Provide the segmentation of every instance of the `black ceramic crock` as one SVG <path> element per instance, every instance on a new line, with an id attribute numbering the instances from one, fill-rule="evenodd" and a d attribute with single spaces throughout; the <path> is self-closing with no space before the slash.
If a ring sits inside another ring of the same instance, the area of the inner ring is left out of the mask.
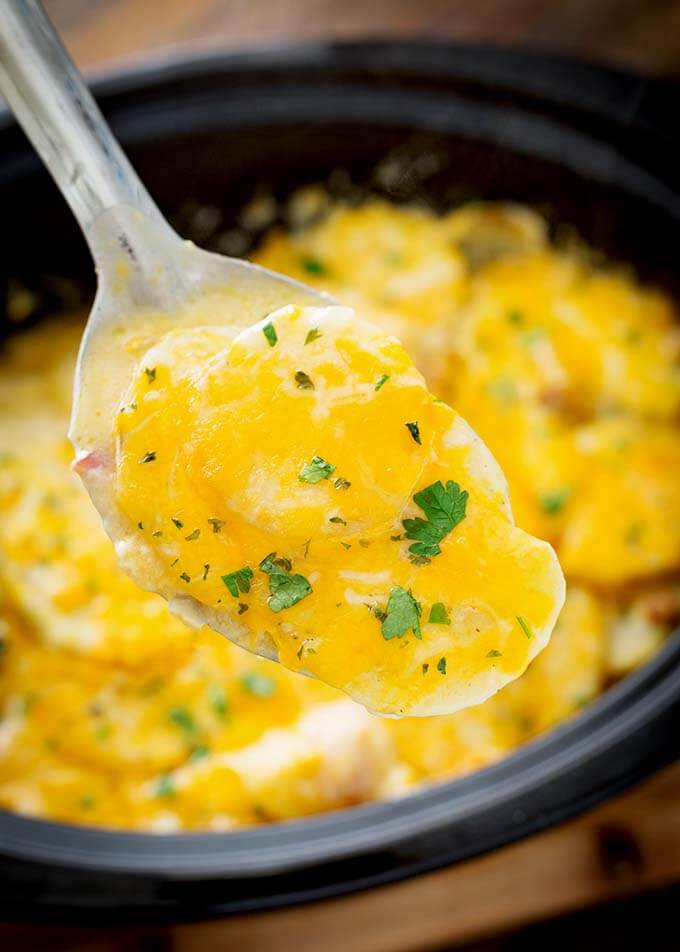
<path id="1" fill-rule="evenodd" d="M 197 228 L 186 202 L 209 204 L 221 210 L 227 231 L 239 208 L 262 182 L 283 196 L 305 181 L 353 181 L 398 201 L 414 200 L 442 208 L 473 198 L 509 198 L 541 208 L 558 227 L 572 226 L 596 248 L 630 263 L 641 276 L 678 292 L 680 233 L 680 150 L 677 139 L 678 86 L 554 56 L 518 51 L 430 44 L 321 45 L 219 54 L 188 61 L 163 62 L 97 81 L 95 92 L 122 143 L 162 209 L 182 225 Z M 423 790 L 407 798 L 241 832 L 169 835 L 108 832 L 0 813 L 0 918 L 103 923 L 192 919 L 309 901 L 416 875 L 498 847 L 576 814 L 673 760 L 680 750 L 680 632 L 652 662 L 615 686 L 572 721 L 529 744 L 501 762 L 458 781 Z M 68 211 L 17 128 L 5 114 L 0 120 L 0 197 L 7 243 L 0 262 L 5 284 L 16 279 L 38 291 L 37 319 L 64 295 L 64 278 L 91 282 L 89 256 Z M 398 157 L 398 175 L 374 174 L 388 156 Z"/>

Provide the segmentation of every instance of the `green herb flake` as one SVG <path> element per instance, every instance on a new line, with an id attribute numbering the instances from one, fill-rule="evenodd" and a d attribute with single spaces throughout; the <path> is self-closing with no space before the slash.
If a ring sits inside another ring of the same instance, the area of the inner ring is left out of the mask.
<path id="1" fill-rule="evenodd" d="M 643 530 L 643 526 L 638 523 L 633 523 L 626 530 L 624 538 L 625 543 L 630 546 L 636 546 L 640 542 Z"/>
<path id="2" fill-rule="evenodd" d="M 313 390 L 315 389 L 313 381 L 305 371 L 295 371 L 294 378 L 298 389 L 305 390 Z"/>
<path id="3" fill-rule="evenodd" d="M 213 533 L 219 533 L 224 526 L 225 522 L 219 519 L 215 518 L 210 518 L 206 521 L 211 525 Z"/>
<path id="4" fill-rule="evenodd" d="M 142 464 L 148 463 L 156 460 L 156 451 L 148 451 L 140 458 L 139 462 Z"/>
<path id="5" fill-rule="evenodd" d="M 346 542 L 341 542 L 342 546 L 346 549 L 344 550 L 348 550 L 351 548 L 351 544 L 345 543 Z"/>
<path id="6" fill-rule="evenodd" d="M 458 484 L 450 480 L 444 485 L 439 480 L 414 495 L 413 501 L 424 513 L 426 518 L 419 517 L 402 520 L 406 538 L 413 541 L 408 551 L 415 557 L 431 558 L 441 553 L 440 542 L 466 517 L 466 507 L 469 495 L 466 490 L 462 490 Z"/>
<path id="7" fill-rule="evenodd" d="M 145 374 L 147 378 L 148 383 L 153 383 L 156 379 L 156 367 L 152 368 L 145 368 Z"/>
<path id="8" fill-rule="evenodd" d="M 513 380 L 507 377 L 498 377 L 487 384 L 487 389 L 490 395 L 500 402 L 512 402 L 516 400 L 518 396 L 517 386 Z"/>
<path id="9" fill-rule="evenodd" d="M 335 478 L 334 485 L 334 489 L 346 490 L 350 488 L 351 482 L 346 479 L 342 477 Z"/>
<path id="10" fill-rule="evenodd" d="M 502 653 L 496 649 L 491 649 L 486 655 L 487 658 L 494 658 L 501 657 Z"/>
<path id="11" fill-rule="evenodd" d="M 178 564 L 179 560 L 179 557 L 177 557 L 170 565 L 171 568 Z"/>
<path id="12" fill-rule="evenodd" d="M 197 726 L 193 715 L 185 707 L 177 706 L 170 709 L 168 713 L 168 719 L 170 723 L 179 728 L 187 734 L 195 734 L 197 731 Z"/>
<path id="13" fill-rule="evenodd" d="M 323 336 L 319 331 L 318 328 L 313 328 L 308 331 L 305 340 L 305 346 L 313 342 Z"/>
<path id="14" fill-rule="evenodd" d="M 512 310 L 508 311 L 507 318 L 510 324 L 520 326 L 523 322 L 523 317 L 521 313 L 517 310 Z"/>
<path id="15" fill-rule="evenodd" d="M 187 584 L 191 582 L 191 578 L 186 572 L 182 572 L 179 576 L 179 578 L 185 582 Z"/>
<path id="16" fill-rule="evenodd" d="M 208 699 L 211 707 L 216 714 L 221 718 L 226 717 L 228 710 L 228 704 L 226 694 L 223 688 L 219 685 L 212 685 L 208 692 Z"/>
<path id="17" fill-rule="evenodd" d="M 314 456 L 310 463 L 306 464 L 298 475 L 299 481 L 312 484 L 320 483 L 323 479 L 328 479 L 335 471 L 336 467 L 319 456 Z"/>
<path id="18" fill-rule="evenodd" d="M 193 541 L 197 540 L 200 536 L 200 528 L 195 528 L 192 532 L 185 537 L 185 541 Z"/>
<path id="19" fill-rule="evenodd" d="M 264 699 L 272 697 L 276 691 L 276 681 L 269 675 L 258 671 L 254 671 L 248 673 L 241 678 L 242 687 L 250 694 L 256 697 Z"/>
<path id="20" fill-rule="evenodd" d="M 375 383 L 374 388 L 375 391 L 379 391 L 383 386 L 390 378 L 390 375 L 382 374 Z"/>
<path id="21" fill-rule="evenodd" d="M 399 586 L 395 586 L 391 590 L 381 628 L 384 639 L 390 640 L 396 637 L 401 638 L 410 629 L 416 637 L 421 639 L 420 617 L 422 611 L 420 603 L 412 596 L 411 592 Z"/>
<path id="22" fill-rule="evenodd" d="M 211 567 L 209 563 L 205 563 L 207 564 L 204 564 L 203 569 L 202 580 L 206 582 Z"/>
<path id="23" fill-rule="evenodd" d="M 259 565 L 260 570 L 269 576 L 269 587 L 270 595 L 268 601 L 269 608 L 275 613 L 291 607 L 312 593 L 312 587 L 307 579 L 301 574 L 292 574 L 289 560 L 281 560 L 276 558 L 276 553 L 271 553 Z"/>
<path id="24" fill-rule="evenodd" d="M 429 663 L 423 663 L 422 666 L 422 672 L 423 676 L 427 674 L 429 670 Z"/>
<path id="25" fill-rule="evenodd" d="M 184 527 L 184 523 L 180 520 L 174 517 L 171 517 L 171 520 L 177 529 L 181 529 Z"/>
<path id="26" fill-rule="evenodd" d="M 239 602 L 238 605 L 238 615 L 241 615 L 247 611 L 248 611 L 249 606 L 245 603 Z"/>
<path id="27" fill-rule="evenodd" d="M 167 799 L 174 797 L 175 791 L 174 780 L 170 775 L 164 774 L 159 777 L 155 783 L 154 792 L 156 797 Z"/>
<path id="28" fill-rule="evenodd" d="M 446 675 L 447 671 L 447 662 L 445 656 L 439 659 L 437 665 L 437 669 L 442 675 Z"/>
<path id="29" fill-rule="evenodd" d="M 139 521 L 137 525 L 140 530 L 144 530 L 144 526 L 143 522 Z"/>
<path id="30" fill-rule="evenodd" d="M 428 623 L 451 626 L 451 620 L 443 603 L 437 602 L 432 605 L 428 619 Z"/>
<path id="31" fill-rule="evenodd" d="M 250 584 L 253 577 L 253 571 L 247 566 L 233 572 L 221 576 L 221 580 L 234 598 L 238 598 L 239 592 L 245 594 L 249 593 L 250 589 Z"/>
<path id="32" fill-rule="evenodd" d="M 152 533 L 152 537 L 157 538 L 162 537 L 163 533 L 161 530 L 154 530 Z"/>
<path id="33" fill-rule="evenodd" d="M 327 267 L 318 258 L 311 256 L 303 256 L 300 261 L 301 268 L 308 274 L 313 275 L 323 275 L 327 274 Z"/>
<path id="34" fill-rule="evenodd" d="M 278 341 L 278 337 L 275 329 L 272 323 L 270 322 L 263 326 L 262 331 L 265 337 L 268 342 L 270 347 L 274 347 Z"/>
<path id="35" fill-rule="evenodd" d="M 530 626 L 526 620 L 521 616 L 516 616 L 516 619 L 520 627 L 529 641 L 533 638 L 533 632 Z"/>
<path id="36" fill-rule="evenodd" d="M 541 327 L 537 327 L 529 330 L 524 333 L 521 338 L 522 342 L 525 346 L 530 347 L 547 337 L 548 333 L 547 329 Z"/>
<path id="37" fill-rule="evenodd" d="M 412 438 L 417 444 L 422 445 L 420 433 L 419 426 L 417 422 L 406 422 L 405 425 L 411 435 Z"/>
<path id="38" fill-rule="evenodd" d="M 208 746 L 201 744 L 192 747 L 190 753 L 190 761 L 195 762 L 201 760 L 208 756 L 210 753 L 210 749 Z"/>
<path id="39" fill-rule="evenodd" d="M 334 517 L 330 517 L 328 521 L 331 523 L 345 526 L 348 524 L 345 520 L 338 516 L 332 516 Z"/>
<path id="40" fill-rule="evenodd" d="M 83 811 L 88 811 L 93 809 L 96 803 L 95 799 L 92 795 L 86 794 L 80 799 L 79 804 L 79 808 Z"/>
<path id="41" fill-rule="evenodd" d="M 544 493 L 540 498 L 540 504 L 543 512 L 549 515 L 557 515 L 564 507 L 568 501 L 571 491 L 568 487 Z"/>

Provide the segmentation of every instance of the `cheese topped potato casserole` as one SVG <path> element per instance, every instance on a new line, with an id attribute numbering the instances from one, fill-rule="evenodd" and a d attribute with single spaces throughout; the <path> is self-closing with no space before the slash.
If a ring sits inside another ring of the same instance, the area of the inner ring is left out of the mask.
<path id="1" fill-rule="evenodd" d="M 0 805 L 24 814 L 138 830 L 220 829 L 299 816 L 404 793 L 419 783 L 461 774 L 490 763 L 536 734 L 581 709 L 611 682 L 651 656 L 669 631 L 680 607 L 677 579 L 680 566 L 679 324 L 672 303 L 662 294 L 639 286 L 626 272 L 594 267 L 585 256 L 550 245 L 542 220 L 526 209 L 503 205 L 469 206 L 442 216 L 373 199 L 358 207 L 332 206 L 321 220 L 291 232 L 271 232 L 255 260 L 325 290 L 404 343 L 434 395 L 454 405 L 491 449 L 507 476 L 516 524 L 554 545 L 569 580 L 567 599 L 551 641 L 522 677 L 480 705 L 451 715 L 388 721 L 375 717 L 334 689 L 247 654 L 208 630 L 190 631 L 171 615 L 161 597 L 143 592 L 122 573 L 95 511 L 70 468 L 71 452 L 65 438 L 73 367 L 81 326 L 79 320 L 58 319 L 10 338 L 0 368 Z M 447 624 L 443 614 L 429 606 L 424 623 Z M 505 647 L 493 644 L 486 653 L 501 666 Z"/>

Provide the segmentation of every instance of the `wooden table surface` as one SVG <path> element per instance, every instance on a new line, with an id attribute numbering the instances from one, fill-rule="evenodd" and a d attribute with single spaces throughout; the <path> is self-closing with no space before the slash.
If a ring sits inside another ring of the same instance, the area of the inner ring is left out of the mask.
<path id="1" fill-rule="evenodd" d="M 459 0 L 46 0 L 46 6 L 79 65 L 90 68 L 158 53 L 172 46 L 188 49 L 322 38 L 414 37 L 520 44 L 567 51 L 642 70 L 680 75 L 680 2 L 676 0 Z"/>
<path id="2" fill-rule="evenodd" d="M 0 926 L 2 946 L 104 952 L 153 948 L 186 952 L 233 950 L 316 952 L 415 952 L 477 938 L 593 903 L 680 881 L 680 764 L 575 821 L 461 866 L 394 886 L 309 907 L 147 934 L 78 932 Z M 171 52 L 321 38 L 429 37 L 516 44 L 566 51 L 641 70 L 680 77 L 680 0 L 463 0 L 133 0 L 46 0 L 46 6 L 78 64 L 88 72 Z"/>

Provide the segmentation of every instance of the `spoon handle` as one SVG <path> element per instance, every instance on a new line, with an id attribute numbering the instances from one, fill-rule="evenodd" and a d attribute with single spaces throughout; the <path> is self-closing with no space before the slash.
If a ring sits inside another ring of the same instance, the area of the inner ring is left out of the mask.
<path id="1" fill-rule="evenodd" d="M 27 136 L 43 160 L 75 215 L 86 237 L 93 223 L 104 210 L 120 204 L 133 206 L 148 218 L 165 223 L 159 211 L 116 141 L 90 93 L 37 0 L 0 0 L 0 88 Z"/>

